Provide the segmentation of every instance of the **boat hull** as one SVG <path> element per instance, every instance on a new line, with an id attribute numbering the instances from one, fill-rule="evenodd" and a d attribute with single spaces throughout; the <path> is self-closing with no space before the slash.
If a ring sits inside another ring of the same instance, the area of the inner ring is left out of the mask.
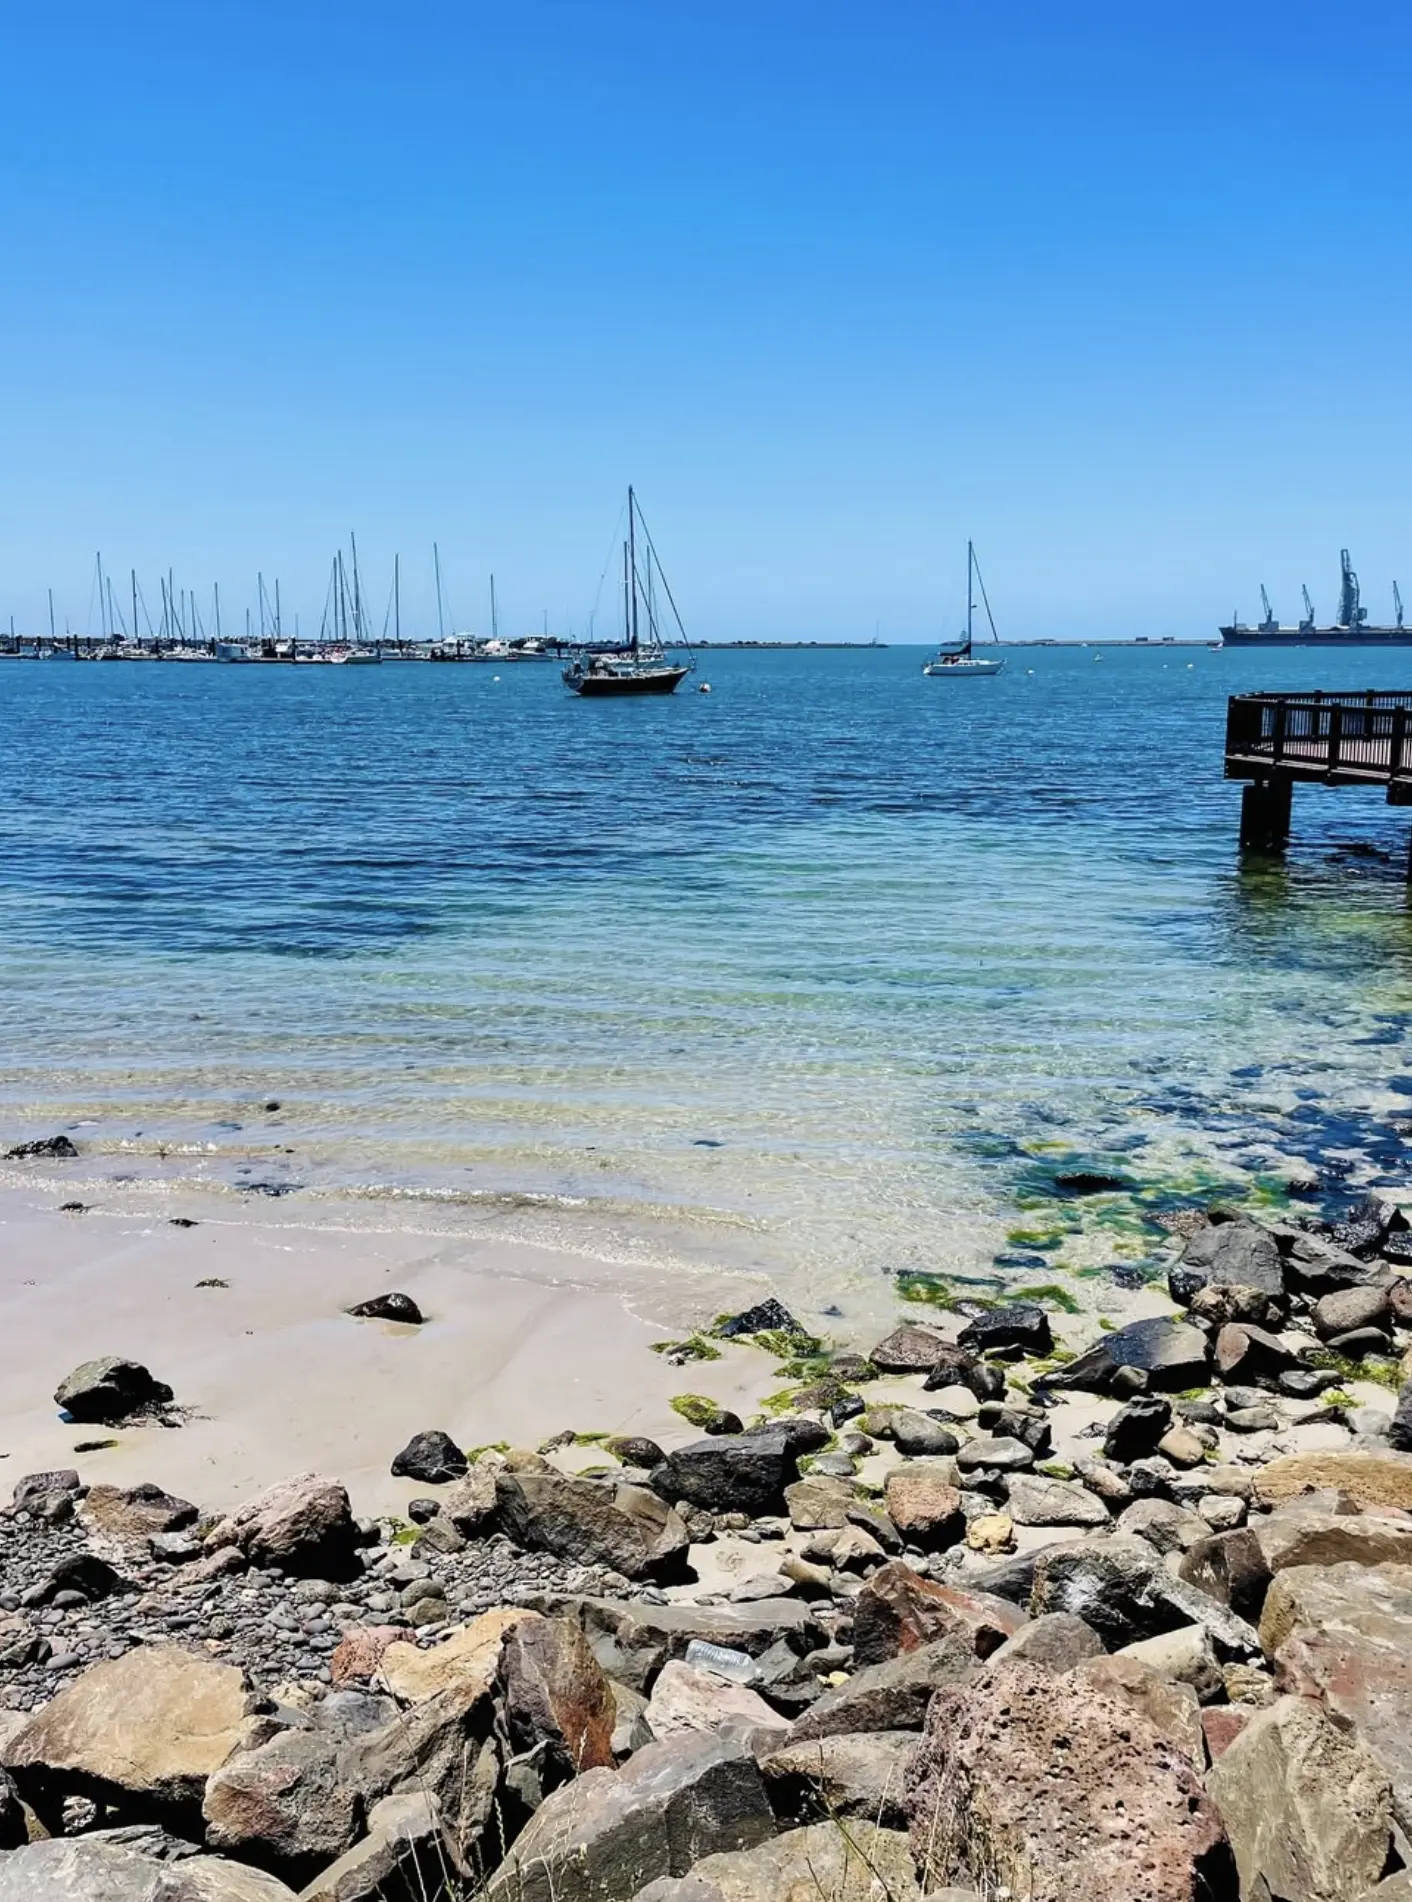
<path id="1" fill-rule="evenodd" d="M 670 694 L 677 688 L 690 669 L 676 667 L 635 673 L 565 675 L 566 685 L 583 697 L 605 697 L 648 694 Z"/>
<path id="2" fill-rule="evenodd" d="M 1370 646 L 1383 647 L 1412 647 L 1412 628 L 1364 625 L 1355 629 L 1346 627 L 1281 628 L 1266 630 L 1256 627 L 1222 627 L 1220 631 L 1222 645 L 1233 647 L 1296 647 L 1313 646 L 1352 647 Z"/>
<path id="3" fill-rule="evenodd" d="M 966 678 L 993 677 L 1004 671 L 1005 661 L 971 660 L 950 662 L 936 661 L 926 664 L 922 671 L 928 678 Z"/>

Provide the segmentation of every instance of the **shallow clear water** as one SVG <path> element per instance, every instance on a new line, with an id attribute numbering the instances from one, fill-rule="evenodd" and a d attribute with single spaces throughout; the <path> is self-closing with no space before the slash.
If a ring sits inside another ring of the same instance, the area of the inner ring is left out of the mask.
<path id="1" fill-rule="evenodd" d="M 709 654 L 711 694 L 608 704 L 574 700 L 549 666 L 321 669 L 0 663 L 0 1135 L 75 1129 L 96 1174 L 173 1174 L 205 1183 L 489 1199 L 526 1192 L 546 1225 L 657 1210 L 705 1224 L 724 1258 L 765 1263 L 801 1300 L 849 1302 L 899 1268 L 987 1275 L 993 1254 L 1027 1253 L 1011 1280 L 1149 1257 L 1155 1208 L 1314 1166 L 1331 1180 L 1400 1179 L 1403 1144 L 1393 1121 L 1412 1010 L 1412 929 L 1403 874 L 1408 823 L 1370 793 L 1297 791 L 1294 844 L 1284 868 L 1241 866 L 1236 848 L 1239 791 L 1220 777 L 1225 695 L 1254 685 L 1406 686 L 1412 655 L 1017 649 L 998 680 L 929 681 L 916 649 Z M 1072 1161 L 1118 1168 L 1137 1193 L 1056 1201 L 1050 1173 Z"/>

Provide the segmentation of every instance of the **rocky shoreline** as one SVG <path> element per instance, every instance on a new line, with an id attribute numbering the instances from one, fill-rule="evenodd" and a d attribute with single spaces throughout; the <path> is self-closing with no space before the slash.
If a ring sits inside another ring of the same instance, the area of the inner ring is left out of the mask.
<path id="1" fill-rule="evenodd" d="M 466 1450 L 431 1428 L 388 1457 L 425 1489 L 402 1518 L 359 1519 L 337 1480 L 301 1474 L 220 1515 L 156 1488 L 88 1484 L 75 1468 L 20 1478 L 0 1525 L 0 1902 L 92 1895 L 108 1902 L 417 1902 L 484 1895 L 516 1902 L 904 1902 L 924 1896 L 1029 1902 L 1404 1902 L 1412 1887 L 1412 1237 L 1397 1209 L 1369 1197 L 1329 1223 L 1262 1222 L 1220 1207 L 1184 1220 L 1167 1271 L 1172 1308 L 1065 1349 L 1044 1299 L 960 1303 L 930 1324 L 904 1320 L 866 1355 L 835 1352 L 770 1301 L 674 1347 L 684 1367 L 744 1338 L 777 1356 L 782 1385 L 751 1423 L 692 1395 L 678 1405 L 703 1435 L 679 1447 L 568 1431 L 539 1447 Z M 106 1421 L 173 1404 L 162 1381 L 132 1361 L 77 1368 L 59 1392 L 72 1417 Z"/>

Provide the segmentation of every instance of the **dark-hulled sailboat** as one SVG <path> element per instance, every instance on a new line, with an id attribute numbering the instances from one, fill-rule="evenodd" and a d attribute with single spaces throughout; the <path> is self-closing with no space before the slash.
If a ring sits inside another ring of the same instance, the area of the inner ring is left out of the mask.
<path id="1" fill-rule="evenodd" d="M 578 647 L 562 674 L 564 682 L 573 692 L 586 697 L 673 692 L 695 665 L 694 657 L 681 662 L 667 654 L 657 621 L 655 581 L 659 580 L 672 614 L 681 645 L 686 645 L 685 631 L 631 486 L 627 499 L 628 533 L 624 545 L 623 602 L 624 626 L 620 643 L 587 643 Z M 639 529 L 644 564 L 639 568 Z"/>

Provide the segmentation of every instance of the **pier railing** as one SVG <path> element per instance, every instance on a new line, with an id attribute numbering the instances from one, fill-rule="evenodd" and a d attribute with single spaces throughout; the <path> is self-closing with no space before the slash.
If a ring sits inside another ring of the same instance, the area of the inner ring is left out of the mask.
<path id="1" fill-rule="evenodd" d="M 1225 751 L 1225 777 L 1254 781 L 1314 781 L 1331 785 L 1354 784 L 1385 786 L 1391 803 L 1412 803 L 1412 692 L 1368 692 L 1356 693 L 1282 693 L 1237 695 L 1229 699 Z"/>

